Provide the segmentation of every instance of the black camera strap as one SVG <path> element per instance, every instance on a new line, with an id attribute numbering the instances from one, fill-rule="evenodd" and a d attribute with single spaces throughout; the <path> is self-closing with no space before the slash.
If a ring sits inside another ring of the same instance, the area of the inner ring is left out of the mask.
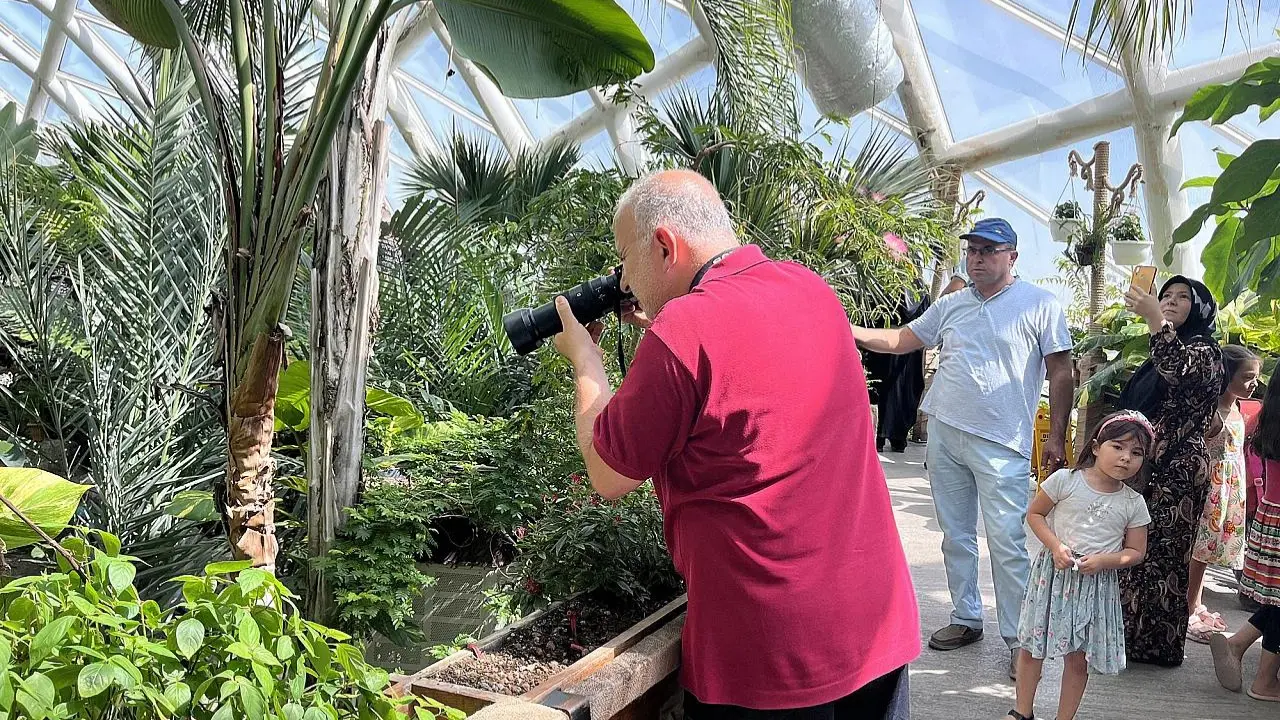
<path id="1" fill-rule="evenodd" d="M 695 275 L 691 283 L 690 292 L 700 283 L 708 271 L 717 263 L 725 257 L 740 248 L 734 247 L 719 253 L 701 267 Z"/>

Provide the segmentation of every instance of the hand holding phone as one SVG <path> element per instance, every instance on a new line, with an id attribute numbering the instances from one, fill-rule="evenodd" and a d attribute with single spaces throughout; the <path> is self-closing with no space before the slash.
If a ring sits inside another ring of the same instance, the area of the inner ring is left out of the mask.
<path id="1" fill-rule="evenodd" d="M 1141 265 L 1133 267 L 1131 278 L 1131 288 L 1138 289 L 1145 293 L 1150 294 L 1153 292 L 1156 278 L 1156 269 L 1154 266 Z"/>

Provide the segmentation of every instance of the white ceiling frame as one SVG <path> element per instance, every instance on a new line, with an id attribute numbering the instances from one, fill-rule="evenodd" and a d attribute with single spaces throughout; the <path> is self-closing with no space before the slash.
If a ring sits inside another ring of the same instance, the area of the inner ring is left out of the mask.
<path id="1" fill-rule="evenodd" d="M 34 84 L 43 84 L 52 99 L 76 122 L 81 122 L 87 119 L 97 119 L 102 116 L 77 90 L 55 76 L 42 79 L 39 74 L 40 59 L 38 54 L 31 49 L 17 36 L 5 27 L 0 26 L 0 55 L 6 58 L 31 78 Z"/>
<path id="2" fill-rule="evenodd" d="M 442 149 L 418 107 L 412 100 L 403 84 L 402 79 L 393 75 L 388 92 L 388 111 L 413 154 L 418 157 L 438 156 L 442 154 Z"/>
<path id="3" fill-rule="evenodd" d="M 65 26 L 73 18 L 76 8 L 76 0 L 56 0 L 56 2 L 40 53 L 40 58 L 37 69 L 37 81 L 32 83 L 24 114 L 25 119 L 43 120 L 49 100 L 47 85 L 57 74 L 61 64 L 67 40 Z"/>
<path id="4" fill-rule="evenodd" d="M 1059 109 L 1037 115 L 956 143 L 938 156 L 939 161 L 954 164 L 967 172 L 1038 154 L 1133 125 L 1137 118 L 1132 96 L 1126 88 Z M 1152 94 L 1154 109 L 1158 111 L 1177 111 L 1203 85 L 1234 80 L 1254 61 L 1280 53 L 1280 43 L 1273 43 L 1255 49 L 1169 73 L 1164 86 Z"/>
<path id="5" fill-rule="evenodd" d="M 55 26 L 60 26 L 65 36 L 78 46 L 83 53 L 101 68 L 117 93 L 137 111 L 141 112 L 150 107 L 149 90 L 143 87 L 124 59 L 90 27 L 88 20 L 97 20 L 94 16 L 76 12 L 63 22 L 56 11 L 58 6 L 51 0 L 24 0 L 45 14 L 52 22 L 50 33 Z"/>

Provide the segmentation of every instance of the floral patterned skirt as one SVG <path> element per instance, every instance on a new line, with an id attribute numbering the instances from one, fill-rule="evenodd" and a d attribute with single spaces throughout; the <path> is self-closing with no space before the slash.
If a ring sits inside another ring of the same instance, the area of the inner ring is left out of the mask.
<path id="1" fill-rule="evenodd" d="M 1106 570 L 1091 576 L 1083 574 L 1073 568 L 1055 570 L 1051 553 L 1043 549 L 1032 563 L 1027 591 L 1021 611 L 1018 636 L 1019 645 L 1037 659 L 1061 658 L 1073 652 L 1083 651 L 1091 672 L 1102 674 L 1117 674 L 1126 667 L 1125 638 L 1117 570 Z"/>
<path id="2" fill-rule="evenodd" d="M 1247 498 L 1243 468 L 1243 460 L 1238 453 L 1228 453 L 1224 459 L 1211 468 L 1211 479 L 1192 550 L 1193 559 L 1207 564 L 1240 570 L 1244 563 L 1246 503 Z"/>

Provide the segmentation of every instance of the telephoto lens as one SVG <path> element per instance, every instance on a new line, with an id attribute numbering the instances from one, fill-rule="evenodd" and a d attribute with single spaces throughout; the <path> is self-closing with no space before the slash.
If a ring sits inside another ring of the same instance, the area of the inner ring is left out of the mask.
<path id="1" fill-rule="evenodd" d="M 621 266 L 613 272 L 585 282 L 555 296 L 565 295 L 576 319 L 584 325 L 597 320 L 618 308 L 622 303 L 632 299 L 632 294 L 621 290 Z M 554 296 L 551 300 L 535 308 L 521 308 L 508 313 L 503 318 L 504 329 L 513 347 L 519 355 L 526 355 L 540 347 L 545 340 L 561 332 L 563 328 L 556 308 Z"/>

